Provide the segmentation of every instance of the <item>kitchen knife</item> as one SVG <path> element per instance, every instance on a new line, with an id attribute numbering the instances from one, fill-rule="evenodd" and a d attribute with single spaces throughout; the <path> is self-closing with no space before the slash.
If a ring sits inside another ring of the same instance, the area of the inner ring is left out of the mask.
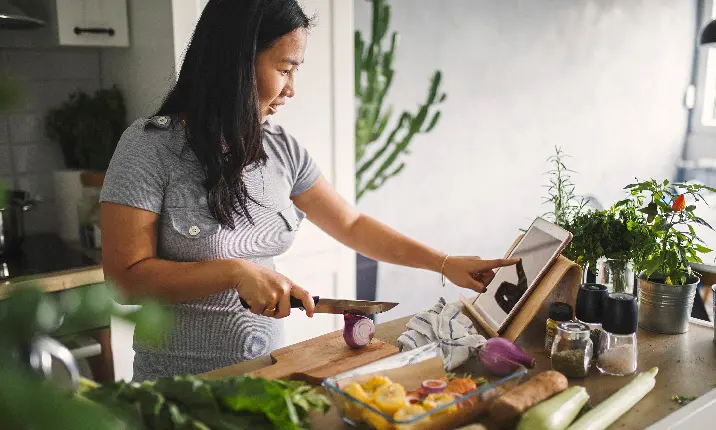
<path id="1" fill-rule="evenodd" d="M 331 299 L 321 298 L 318 296 L 313 296 L 315 307 L 315 313 L 323 313 L 336 314 L 353 313 L 367 315 L 375 314 L 387 311 L 398 305 L 398 303 L 392 302 L 385 302 L 361 300 L 353 300 Z M 290 299 L 291 308 L 303 308 L 303 303 L 297 298 L 291 296 Z M 250 308 L 247 302 L 241 297 L 241 303 L 246 309 Z"/>

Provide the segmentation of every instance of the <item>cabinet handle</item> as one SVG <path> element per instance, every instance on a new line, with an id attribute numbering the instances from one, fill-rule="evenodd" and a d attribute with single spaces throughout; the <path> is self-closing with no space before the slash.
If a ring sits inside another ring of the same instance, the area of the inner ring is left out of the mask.
<path id="1" fill-rule="evenodd" d="M 75 27 L 73 32 L 77 35 L 80 35 L 84 33 L 99 34 L 106 34 L 110 36 L 114 36 L 115 32 L 114 28 L 85 28 Z"/>

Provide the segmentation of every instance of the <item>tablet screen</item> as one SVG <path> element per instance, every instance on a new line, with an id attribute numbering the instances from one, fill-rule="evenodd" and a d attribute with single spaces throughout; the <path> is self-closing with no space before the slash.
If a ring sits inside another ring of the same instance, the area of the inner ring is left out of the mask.
<path id="1" fill-rule="evenodd" d="M 533 225 L 510 256 L 522 259 L 521 265 L 512 266 L 501 268 L 488 286 L 487 291 L 478 298 L 475 304 L 478 311 L 493 327 L 499 327 L 539 275 L 541 270 L 550 262 L 555 253 L 559 251 L 562 241 Z M 522 271 L 523 277 L 517 274 Z"/>

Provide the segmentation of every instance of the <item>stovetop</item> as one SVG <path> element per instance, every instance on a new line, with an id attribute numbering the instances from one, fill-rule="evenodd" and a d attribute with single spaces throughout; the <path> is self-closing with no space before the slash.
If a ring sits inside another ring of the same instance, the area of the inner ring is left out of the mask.
<path id="1" fill-rule="evenodd" d="M 24 239 L 19 252 L 13 255 L 0 257 L 0 281 L 5 281 L 19 277 L 44 274 L 98 265 L 98 263 L 82 252 L 69 246 L 56 235 L 48 234 L 26 236 Z"/>

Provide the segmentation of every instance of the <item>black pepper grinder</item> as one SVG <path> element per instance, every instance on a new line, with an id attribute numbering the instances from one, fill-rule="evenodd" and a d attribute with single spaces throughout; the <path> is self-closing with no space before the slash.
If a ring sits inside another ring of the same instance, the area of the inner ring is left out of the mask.
<path id="1" fill-rule="evenodd" d="M 638 321 L 638 307 L 635 295 L 624 293 L 612 293 L 607 296 L 605 304 L 604 314 L 603 331 L 600 342 L 600 353 L 597 363 L 597 367 L 602 373 L 621 376 L 633 374 L 637 368 L 637 340 L 636 333 Z"/>
<path id="2" fill-rule="evenodd" d="M 598 356 L 602 331 L 602 327 L 605 304 L 608 293 L 607 285 L 588 283 L 580 285 L 577 297 L 575 311 L 575 317 L 578 321 L 587 325 L 590 329 L 590 337 L 592 341 L 594 349 L 593 359 L 596 360 Z"/>

